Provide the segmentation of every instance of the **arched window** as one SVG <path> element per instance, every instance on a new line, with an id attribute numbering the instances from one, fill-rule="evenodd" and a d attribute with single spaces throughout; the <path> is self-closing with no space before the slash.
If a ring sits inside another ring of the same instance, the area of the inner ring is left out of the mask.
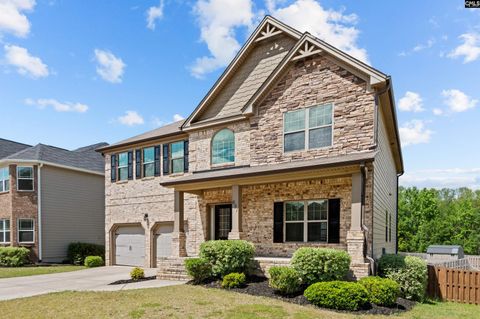
<path id="1" fill-rule="evenodd" d="M 216 133 L 213 137 L 212 142 L 212 164 L 230 163 L 235 161 L 235 139 L 233 131 L 226 129 L 222 129 Z"/>

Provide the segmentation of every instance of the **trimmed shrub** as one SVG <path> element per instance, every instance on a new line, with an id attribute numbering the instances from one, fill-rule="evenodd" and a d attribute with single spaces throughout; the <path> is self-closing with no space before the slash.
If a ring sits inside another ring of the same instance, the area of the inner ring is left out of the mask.
<path id="1" fill-rule="evenodd" d="M 307 284 L 312 284 L 317 282 L 339 280 L 344 279 L 348 273 L 351 258 L 346 251 L 333 249 L 319 248 L 309 248 L 305 247 L 297 250 L 294 254 L 291 263 L 292 267 L 298 272 L 303 282 Z"/>
<path id="2" fill-rule="evenodd" d="M 274 289 L 285 295 L 293 294 L 300 291 L 302 282 L 300 277 L 297 271 L 291 267 L 283 266 L 272 266 L 269 270 L 270 279 L 269 280 L 269 286 Z"/>
<path id="3" fill-rule="evenodd" d="M 398 269 L 392 268 L 387 269 L 385 276 L 397 282 L 400 286 L 400 296 L 407 299 L 419 301 L 423 301 L 425 297 L 426 287 L 427 287 L 428 275 L 427 264 L 423 259 L 412 256 L 406 256 L 404 259 L 404 266 Z"/>
<path id="4" fill-rule="evenodd" d="M 29 249 L 22 247 L 0 247 L 0 266 L 7 267 L 19 267 L 24 265 L 28 262 L 28 258 L 30 253 Z"/>
<path id="5" fill-rule="evenodd" d="M 395 305 L 397 299 L 399 295 L 400 289 L 399 284 L 391 279 L 385 278 L 376 277 L 370 276 L 372 277 L 366 277 L 359 280 L 359 283 L 365 287 L 368 293 L 369 299 L 370 302 L 377 305 L 389 307 Z"/>
<path id="6" fill-rule="evenodd" d="M 136 267 L 132 269 L 130 273 L 130 276 L 132 280 L 137 280 L 145 278 L 145 274 L 143 269 L 138 267 Z"/>
<path id="7" fill-rule="evenodd" d="M 84 264 L 85 266 L 90 268 L 95 267 L 99 267 L 104 265 L 104 262 L 102 257 L 98 256 L 87 256 L 85 259 Z"/>
<path id="8" fill-rule="evenodd" d="M 206 259 L 202 258 L 190 258 L 185 260 L 185 265 L 188 275 L 193 278 L 194 283 L 198 284 L 203 282 L 212 277 L 212 267 L 210 263 Z"/>
<path id="9" fill-rule="evenodd" d="M 395 270 L 406 267 L 405 266 L 405 257 L 400 255 L 392 254 L 384 254 L 378 261 L 378 275 L 382 277 L 385 277 L 387 273 L 392 272 L 390 271 Z"/>
<path id="10" fill-rule="evenodd" d="M 222 288 L 230 289 L 233 288 L 238 288 L 244 286 L 244 285 L 246 281 L 246 277 L 244 273 L 231 273 L 224 276 L 222 282 Z"/>
<path id="11" fill-rule="evenodd" d="M 212 266 L 212 272 L 214 277 L 221 277 L 234 272 L 248 273 L 252 265 L 255 249 L 252 243 L 242 240 L 218 240 L 214 241 L 208 241 L 201 244 L 200 249 L 200 257 L 208 261 Z"/>
<path id="12" fill-rule="evenodd" d="M 368 291 L 360 284 L 355 282 L 337 281 L 331 281 L 329 282 L 319 282 L 311 285 L 305 290 L 304 295 L 308 301 L 317 306 L 333 309 L 344 310 L 349 310 L 353 311 L 361 308 L 368 304 Z"/>
<path id="13" fill-rule="evenodd" d="M 102 245 L 87 243 L 76 242 L 69 244 L 67 253 L 67 257 L 70 263 L 77 265 L 83 265 L 84 261 L 87 256 L 100 256 L 103 260 L 105 256 L 105 247 Z"/>

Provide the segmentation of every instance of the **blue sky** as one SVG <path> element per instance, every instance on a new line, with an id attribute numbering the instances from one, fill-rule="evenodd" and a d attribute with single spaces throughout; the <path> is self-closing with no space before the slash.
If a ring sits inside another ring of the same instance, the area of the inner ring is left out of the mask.
<path id="1" fill-rule="evenodd" d="M 0 137 L 32 144 L 40 142 L 70 149 L 101 141 L 114 142 L 148 130 L 188 115 L 209 89 L 264 14 L 268 13 L 303 31 L 307 31 L 367 62 L 393 77 L 401 132 L 406 173 L 401 182 L 405 185 L 444 187 L 468 186 L 480 189 L 480 124 L 480 9 L 464 9 L 464 1 L 334 1 L 292 0 L 288 1 L 214 0 L 114 1 L 0 0 L 0 106 L 2 125 Z"/>

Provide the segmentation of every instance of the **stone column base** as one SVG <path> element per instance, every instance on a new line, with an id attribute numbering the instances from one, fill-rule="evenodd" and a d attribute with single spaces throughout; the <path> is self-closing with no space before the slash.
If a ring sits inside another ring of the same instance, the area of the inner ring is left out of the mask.
<path id="1" fill-rule="evenodd" d="M 365 238 L 363 230 L 351 230 L 347 232 L 346 242 L 347 244 L 347 251 L 351 258 L 350 271 L 350 277 L 353 279 L 359 279 L 368 276 L 370 272 L 369 264 L 366 260 L 364 255 L 365 247 Z"/>
<path id="2" fill-rule="evenodd" d="M 184 232 L 174 232 L 172 235 L 172 256 L 175 257 L 185 257 L 187 256 L 186 247 L 186 237 Z"/>
<path id="3" fill-rule="evenodd" d="M 368 263 L 351 263 L 350 266 L 350 274 L 349 274 L 351 279 L 359 280 L 360 279 L 366 277 L 370 275 L 370 264 Z"/>
<path id="4" fill-rule="evenodd" d="M 243 232 L 235 232 L 231 231 L 230 233 L 229 231 L 228 238 L 230 240 L 238 240 L 243 239 Z"/>

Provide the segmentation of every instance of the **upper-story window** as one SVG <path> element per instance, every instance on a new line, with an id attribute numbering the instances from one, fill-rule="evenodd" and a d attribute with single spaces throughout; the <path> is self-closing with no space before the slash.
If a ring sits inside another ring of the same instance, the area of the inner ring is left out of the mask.
<path id="1" fill-rule="evenodd" d="M 212 143 L 212 164 L 231 163 L 235 161 L 235 138 L 234 134 L 231 130 L 227 129 L 222 129 L 213 136 Z"/>
<path id="2" fill-rule="evenodd" d="M 333 127 L 333 104 L 326 104 L 311 107 L 304 109 L 287 112 L 284 115 L 284 151 L 286 152 L 327 147 L 332 145 Z"/>
<path id="3" fill-rule="evenodd" d="M 25 166 L 17 166 L 17 190 L 22 191 L 33 191 L 34 189 L 34 176 L 33 167 Z"/>
<path id="4" fill-rule="evenodd" d="M 118 180 L 122 181 L 123 180 L 127 180 L 128 178 L 128 152 L 126 152 L 118 154 Z"/>
<path id="5" fill-rule="evenodd" d="M 166 175 L 173 173 L 182 173 L 188 171 L 188 140 L 183 140 L 181 141 L 174 142 L 167 144 L 163 144 L 163 174 Z"/>
<path id="6" fill-rule="evenodd" d="M 7 167 L 2 167 L 4 168 L 0 168 L 0 192 L 8 192 L 10 187 L 10 183 L 9 168 Z"/>
<path id="7" fill-rule="evenodd" d="M 0 219 L 0 244 L 3 244 L 10 243 L 10 220 L 8 219 Z"/>
<path id="8" fill-rule="evenodd" d="M 155 174 L 155 148 L 153 147 L 143 148 L 143 176 L 146 177 L 154 176 Z"/>

